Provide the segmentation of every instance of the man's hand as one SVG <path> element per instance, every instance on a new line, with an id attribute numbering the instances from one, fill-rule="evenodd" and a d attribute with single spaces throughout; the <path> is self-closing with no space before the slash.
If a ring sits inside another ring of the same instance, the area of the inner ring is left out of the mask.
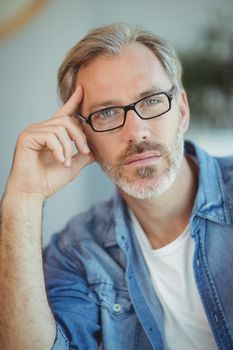
<path id="1" fill-rule="evenodd" d="M 2 203 L 2 223 L 0 230 L 0 350 L 42 350 L 51 349 L 56 336 L 56 324 L 47 299 L 44 280 L 41 243 L 43 201 L 73 179 L 84 166 L 92 162 L 93 158 L 87 146 L 85 135 L 82 130 L 79 120 L 74 116 L 83 97 L 83 89 L 79 86 L 66 104 L 49 120 L 26 128 L 19 136 L 15 151 L 14 159 L 5 194 Z M 76 146 L 77 152 L 74 156 L 73 146 Z"/>
<path id="2" fill-rule="evenodd" d="M 7 187 L 7 192 L 14 192 L 25 195 L 37 195 L 41 196 L 43 200 L 52 195 L 69 182 L 77 175 L 82 168 L 93 161 L 93 157 L 87 145 L 86 135 L 83 132 L 79 121 L 75 114 L 83 97 L 83 91 L 81 86 L 78 86 L 74 93 L 64 106 L 50 119 L 44 122 L 30 126 L 21 133 L 18 139 L 15 151 L 14 159 Z M 78 153 L 74 154 L 74 145 L 76 146 Z"/>

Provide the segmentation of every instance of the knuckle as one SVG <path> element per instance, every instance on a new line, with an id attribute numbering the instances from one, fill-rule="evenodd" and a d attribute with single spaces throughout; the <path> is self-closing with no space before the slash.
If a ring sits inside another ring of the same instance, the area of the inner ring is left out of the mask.
<path id="1" fill-rule="evenodd" d="M 57 117 L 51 122 L 53 123 L 49 124 L 55 128 L 59 129 L 60 126 L 61 130 L 63 127 L 63 129 L 67 129 L 71 124 L 70 123 L 70 117 L 68 116 L 59 116 L 61 117 Z"/>
<path id="2" fill-rule="evenodd" d="M 70 116 L 66 114 L 67 115 L 61 115 L 56 117 L 61 121 L 59 122 L 63 122 L 63 123 L 68 121 L 72 118 Z"/>
<path id="3" fill-rule="evenodd" d="M 78 136 L 78 138 L 76 140 L 77 143 L 80 144 L 86 143 L 87 139 L 86 140 L 86 135 L 82 133 L 81 132 Z"/>
<path id="4" fill-rule="evenodd" d="M 49 139 L 51 141 L 55 141 L 57 139 L 55 135 L 52 131 L 48 131 L 46 134 L 47 139 Z"/>
<path id="5" fill-rule="evenodd" d="M 60 124 L 56 126 L 56 131 L 59 133 L 64 134 L 62 133 L 66 132 L 66 128 L 64 127 L 65 126 Z"/>
<path id="6" fill-rule="evenodd" d="M 72 125 L 73 127 L 73 124 L 70 116 L 67 115 L 63 117 L 63 122 L 65 127 L 70 127 Z"/>
<path id="7" fill-rule="evenodd" d="M 27 129 L 23 130 L 18 136 L 17 143 L 21 145 L 24 144 L 25 144 L 25 143 L 28 138 L 30 133 L 29 132 Z"/>

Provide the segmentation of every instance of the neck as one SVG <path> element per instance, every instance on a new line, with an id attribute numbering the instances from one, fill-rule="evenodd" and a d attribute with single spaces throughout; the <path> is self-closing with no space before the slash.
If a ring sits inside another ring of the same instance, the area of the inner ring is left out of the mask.
<path id="1" fill-rule="evenodd" d="M 142 199 L 137 199 L 130 196 L 120 190 L 121 195 L 137 218 L 154 249 L 163 247 L 177 238 L 184 230 L 187 226 L 191 215 L 196 194 L 198 181 L 197 174 L 198 170 L 196 164 L 189 158 L 184 157 L 174 183 L 167 191 L 157 198 Z"/>

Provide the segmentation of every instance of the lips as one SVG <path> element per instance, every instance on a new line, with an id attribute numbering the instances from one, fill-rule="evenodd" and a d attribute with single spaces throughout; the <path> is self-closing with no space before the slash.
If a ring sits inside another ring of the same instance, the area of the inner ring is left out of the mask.
<path id="1" fill-rule="evenodd" d="M 153 151 L 149 151 L 138 154 L 135 154 L 129 157 L 128 157 L 124 163 L 124 165 L 129 165 L 129 164 L 148 160 L 149 162 L 150 158 L 152 160 L 160 157 L 161 155 L 160 153 Z"/>

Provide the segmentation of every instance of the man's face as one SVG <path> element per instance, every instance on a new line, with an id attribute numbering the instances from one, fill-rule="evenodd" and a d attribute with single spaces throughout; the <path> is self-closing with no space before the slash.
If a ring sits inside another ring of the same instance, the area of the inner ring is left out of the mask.
<path id="1" fill-rule="evenodd" d="M 131 196 L 142 199 L 146 198 L 157 197 L 168 189 L 174 181 L 182 160 L 183 152 L 183 134 L 188 125 L 188 106 L 185 94 L 183 90 L 177 98 L 172 99 L 172 107 L 170 111 L 159 117 L 147 120 L 141 120 L 133 110 L 128 111 L 124 126 L 115 130 L 101 133 L 95 132 L 85 123 L 84 128 L 89 145 L 97 161 L 105 172 L 121 190 Z M 150 94 L 154 92 L 169 91 L 172 87 L 171 82 L 157 58 L 148 48 L 138 43 L 134 43 L 121 51 L 121 55 L 111 56 L 100 56 L 79 71 L 77 82 L 84 87 L 84 97 L 82 105 L 82 114 L 86 116 L 95 111 L 106 107 L 127 105 L 137 100 L 145 93 Z"/>

